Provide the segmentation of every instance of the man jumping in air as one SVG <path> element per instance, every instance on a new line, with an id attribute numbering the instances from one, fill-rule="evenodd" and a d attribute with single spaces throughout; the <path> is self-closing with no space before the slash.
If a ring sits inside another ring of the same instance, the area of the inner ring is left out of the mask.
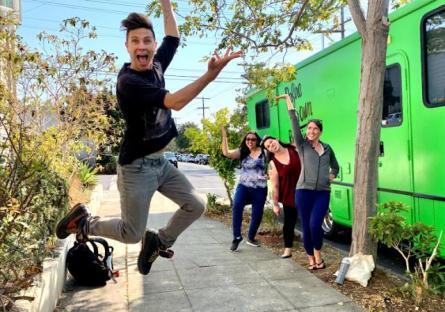
<path id="1" fill-rule="evenodd" d="M 91 235 L 106 237 L 126 243 L 137 243 L 142 240 L 142 247 L 138 257 L 138 269 L 141 274 L 148 274 L 154 261 L 159 255 L 168 256 L 169 249 L 174 243 L 180 234 L 204 212 L 205 204 L 194 188 L 184 175 L 163 157 L 163 150 L 178 133 L 171 115 L 171 109 L 179 111 L 196 97 L 208 84 L 214 80 L 225 66 L 232 60 L 241 56 L 242 52 L 232 52 L 229 48 L 222 57 L 215 52 L 208 64 L 207 71 L 199 78 L 178 91 L 171 93 L 165 89 L 164 74 L 179 45 L 179 33 L 170 0 L 159 0 L 163 11 L 165 36 L 158 50 L 153 26 L 147 17 L 138 13 L 131 13 L 122 22 L 122 26 L 126 31 L 126 39 L 125 43 L 131 62 L 124 64 L 118 75 L 116 92 L 119 107 L 126 122 L 126 128 L 120 151 L 117 171 L 121 205 L 121 218 L 103 218 L 92 216 L 84 204 L 76 204 L 58 224 L 56 230 L 57 236 L 62 239 L 72 234 L 83 236 Z M 164 228 L 159 229 L 157 233 L 146 229 L 150 200 L 157 190 L 180 206 Z"/>

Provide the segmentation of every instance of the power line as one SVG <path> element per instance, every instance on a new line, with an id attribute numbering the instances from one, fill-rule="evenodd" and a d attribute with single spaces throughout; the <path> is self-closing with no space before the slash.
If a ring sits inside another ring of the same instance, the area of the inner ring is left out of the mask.
<path id="1" fill-rule="evenodd" d="M 217 79 L 212 82 L 216 81 L 220 82 L 229 83 L 243 83 L 243 78 L 233 77 L 218 77 Z M 168 74 L 164 74 L 165 77 L 169 78 L 184 79 L 188 80 L 192 79 L 195 80 L 201 77 L 200 76 L 184 75 Z M 117 76 L 118 72 L 112 71 L 98 70 L 100 71 L 96 71 L 97 73 L 104 74 L 108 74 L 112 75 Z M 229 81 L 232 80 L 234 81 Z"/>
<path id="2" fill-rule="evenodd" d="M 237 87 L 240 87 L 236 85 L 235 86 L 231 86 L 221 91 L 219 91 L 211 96 L 210 95 L 210 99 L 212 99 L 221 95 L 232 90 Z M 243 84 L 245 84 L 244 82 Z"/>
<path id="3" fill-rule="evenodd" d="M 191 80 L 195 80 L 199 78 L 199 76 L 173 75 L 175 74 L 167 74 L 163 75 L 170 80 L 177 81 L 183 81 L 190 82 Z M 245 84 L 245 82 L 225 80 L 223 79 L 231 79 L 227 77 L 222 77 L 214 80 L 213 83 L 230 84 L 235 84 L 239 85 L 241 82 L 241 84 Z M 95 71 L 96 76 L 97 75 L 112 76 L 117 76 L 118 74 L 117 72 L 111 71 L 102 70 L 99 70 Z M 69 69 L 65 69 L 66 72 Z"/>
<path id="4" fill-rule="evenodd" d="M 57 23 L 62 23 L 62 20 L 58 20 L 42 18 L 28 17 L 25 19 L 30 20 L 41 21 Z M 112 27 L 100 25 L 96 25 L 90 24 L 93 26 L 99 28 L 101 28 L 113 30 L 117 30 L 120 28 L 118 27 Z"/>
<path id="5" fill-rule="evenodd" d="M 125 15 L 129 13 L 129 11 L 124 11 L 100 7 L 88 6 L 79 5 L 75 5 L 64 3 L 50 1 L 38 0 L 28 0 L 34 2 L 55 6 L 74 9 L 85 10 L 90 12 L 93 11 L 101 13 L 119 14 L 120 15 L 124 14 Z M 176 12 L 178 16 L 178 19 L 182 17 L 178 14 L 183 14 L 187 15 L 191 12 L 188 10 L 180 11 L 182 10 L 176 10 Z M 107 1 L 101 2 L 102 1 L 96 0 L 93 2 L 100 3 L 111 4 Z M 136 6 L 134 5 L 133 7 L 141 9 L 140 6 Z M 124 4 L 121 5 L 128 6 L 130 5 Z"/>
<path id="6" fill-rule="evenodd" d="M 114 38 L 124 39 L 125 37 L 124 35 L 120 36 L 109 34 L 104 34 L 99 32 L 98 34 L 97 32 L 97 37 Z M 187 41 L 188 44 L 200 45 L 205 46 L 215 46 L 215 45 L 207 43 L 194 41 Z M 43 31 L 40 27 L 36 26 L 21 25 L 18 27 L 32 29 L 36 30 Z M 45 27 L 44 31 L 50 31 L 57 32 L 60 30 L 52 28 L 47 28 Z M 102 26 L 98 26 L 96 27 L 101 27 L 102 29 Z"/>
<path id="7" fill-rule="evenodd" d="M 91 11 L 95 11 L 101 13 L 123 14 L 128 14 L 128 11 L 124 11 L 114 10 L 102 8 L 87 6 L 73 5 L 65 3 L 53 2 L 49 1 L 33 0 L 29 0 L 31 1 L 39 3 L 62 7 L 67 8 L 84 10 Z"/>

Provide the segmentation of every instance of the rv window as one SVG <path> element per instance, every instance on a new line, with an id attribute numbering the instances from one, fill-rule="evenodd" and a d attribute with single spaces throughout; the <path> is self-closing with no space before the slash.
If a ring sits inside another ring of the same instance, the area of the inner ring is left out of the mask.
<path id="1" fill-rule="evenodd" d="M 401 70 L 399 64 L 394 64 L 389 66 L 388 66 L 385 72 L 384 87 L 383 91 L 384 95 L 382 117 L 382 126 L 396 126 L 401 124 L 402 120 L 402 111 L 401 88 Z"/>
<path id="2" fill-rule="evenodd" d="M 262 100 L 264 101 L 257 102 L 255 106 L 256 119 L 256 123 L 257 129 L 260 129 L 269 128 L 270 124 L 270 119 L 269 104 L 267 100 Z"/>
<path id="3" fill-rule="evenodd" d="M 445 106 L 445 11 L 441 10 L 440 12 L 437 12 L 425 19 L 423 25 L 423 49 L 424 83 L 424 98 L 426 105 L 435 107 L 436 106 Z"/>

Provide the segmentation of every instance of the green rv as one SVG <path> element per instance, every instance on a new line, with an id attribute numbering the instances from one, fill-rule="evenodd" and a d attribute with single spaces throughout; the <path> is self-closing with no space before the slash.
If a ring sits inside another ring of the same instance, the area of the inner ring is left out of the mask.
<path id="1" fill-rule="evenodd" d="M 404 214 L 408 222 L 421 222 L 434 227 L 437 233 L 445 230 L 445 0 L 417 0 L 392 13 L 390 19 L 384 90 L 384 96 L 379 163 L 378 202 L 398 201 L 407 204 L 411 209 Z M 352 223 L 352 192 L 354 172 L 354 158 L 361 57 L 361 44 L 359 34 L 355 33 L 296 65 L 297 75 L 294 81 L 279 84 L 275 94 L 289 93 L 303 125 L 310 118 L 322 119 L 324 129 L 322 139 L 332 146 L 341 167 L 339 176 L 332 184 L 330 211 L 323 226 L 326 233 L 331 234 L 341 225 L 350 227 Z M 248 124 L 262 136 L 267 134 L 279 137 L 284 143 L 291 140 L 291 130 L 286 105 L 272 105 L 268 102 L 265 90 L 257 90 L 247 94 Z M 439 254 L 445 258 L 444 243 Z"/>

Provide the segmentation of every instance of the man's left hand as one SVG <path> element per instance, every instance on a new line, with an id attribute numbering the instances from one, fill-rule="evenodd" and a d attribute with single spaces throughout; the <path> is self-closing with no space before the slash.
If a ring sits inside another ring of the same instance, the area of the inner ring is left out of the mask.
<path id="1" fill-rule="evenodd" d="M 232 60 L 236 58 L 238 58 L 242 56 L 242 51 L 232 52 L 232 48 L 228 48 L 223 56 L 220 56 L 216 50 L 213 55 L 208 64 L 208 72 L 211 76 L 214 80 L 215 79 L 224 67 Z"/>

